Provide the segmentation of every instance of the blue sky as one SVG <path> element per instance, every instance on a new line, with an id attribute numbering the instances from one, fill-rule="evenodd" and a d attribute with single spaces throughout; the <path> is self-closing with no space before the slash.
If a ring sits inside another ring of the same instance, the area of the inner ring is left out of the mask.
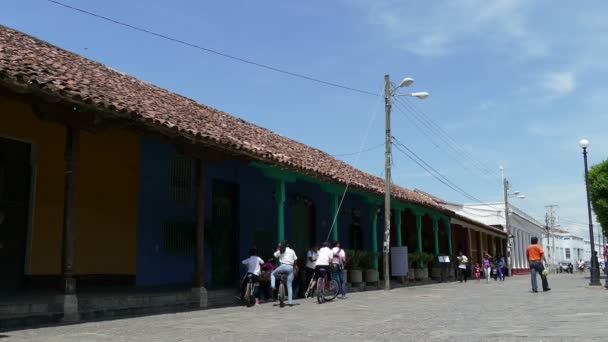
<path id="1" fill-rule="evenodd" d="M 235 1 L 154 0 L 142 1 L 89 1 L 63 0 L 66 3 L 209 48 L 295 72 L 365 90 L 381 92 L 384 74 L 388 73 L 395 82 L 408 75 L 416 80 L 410 91 L 430 91 L 430 99 L 410 102 L 437 124 L 458 143 L 449 147 L 435 130 L 430 130 L 401 104 L 393 111 L 393 135 L 459 186 L 477 198 L 487 201 L 502 199 L 499 165 L 503 165 L 513 188 L 528 196 L 515 204 L 542 218 L 547 204 L 557 204 L 562 225 L 577 233 L 585 228 L 566 221 L 586 222 L 582 158 L 577 142 L 582 136 L 590 139 L 590 163 L 606 160 L 608 148 L 608 85 L 604 84 L 608 74 L 608 4 L 601 1 L 570 2 L 509 0 L 409 1 Z M 0 23 L 33 35 L 121 71 L 192 98 L 332 154 L 357 153 L 369 127 L 364 149 L 382 144 L 384 131 L 382 98 L 342 90 L 291 77 L 205 53 L 62 8 L 45 0 L 24 0 L 7 3 L 0 12 Z M 393 181 L 409 188 L 418 188 L 455 202 L 470 202 L 429 175 L 395 150 Z M 366 171 L 380 176 L 383 166 L 383 148 L 377 148 L 361 154 L 339 157 Z"/>

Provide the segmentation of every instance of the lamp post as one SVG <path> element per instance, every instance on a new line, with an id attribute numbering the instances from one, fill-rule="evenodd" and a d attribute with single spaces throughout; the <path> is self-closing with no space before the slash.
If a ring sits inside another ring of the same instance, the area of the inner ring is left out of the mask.
<path id="1" fill-rule="evenodd" d="M 419 99 L 426 99 L 430 94 L 426 92 L 417 92 L 405 94 L 395 94 L 399 88 L 408 87 L 414 82 L 414 79 L 408 77 L 403 79 L 398 86 L 394 87 L 391 84 L 389 75 L 384 75 L 385 85 L 385 123 L 386 127 L 385 146 L 385 220 L 383 246 L 383 266 L 384 290 L 390 290 L 389 251 L 390 253 L 390 241 L 391 195 L 391 143 L 392 143 L 390 119 L 393 96 L 406 96 L 415 97 Z"/>
<path id="2" fill-rule="evenodd" d="M 582 139 L 579 141 L 579 145 L 583 150 L 584 163 L 585 175 L 585 184 L 586 188 L 587 204 L 589 225 L 590 243 L 591 255 L 590 286 L 597 286 L 601 285 L 600 280 L 599 267 L 597 257 L 595 254 L 595 244 L 593 230 L 592 216 L 590 199 L 589 194 L 588 173 L 587 152 L 587 148 L 590 142 L 586 139 Z"/>
<path id="3" fill-rule="evenodd" d="M 500 165 L 500 169 L 503 181 L 503 190 L 505 210 L 505 229 L 508 237 L 507 244 L 507 251 L 506 251 L 509 255 L 505 256 L 507 272 L 507 276 L 512 276 L 512 268 L 511 251 L 513 244 L 511 241 L 511 238 L 514 242 L 516 238 L 510 231 L 510 219 L 509 214 L 510 214 L 508 198 L 511 197 L 515 197 L 520 199 L 524 199 L 527 197 L 519 192 L 521 191 L 514 191 L 513 193 L 509 193 L 509 183 L 507 179 L 504 175 L 504 168 Z"/>

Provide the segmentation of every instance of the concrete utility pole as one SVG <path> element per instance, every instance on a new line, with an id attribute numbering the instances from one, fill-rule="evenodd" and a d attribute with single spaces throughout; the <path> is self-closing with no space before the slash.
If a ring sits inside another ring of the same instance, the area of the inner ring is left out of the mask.
<path id="1" fill-rule="evenodd" d="M 391 208 L 391 116 L 391 101 L 392 97 L 390 79 L 389 75 L 384 75 L 385 85 L 385 126 L 386 124 L 385 148 L 385 219 L 383 249 L 383 262 L 384 290 L 390 290 L 389 254 L 390 248 L 390 230 Z"/>
<path id="2" fill-rule="evenodd" d="M 507 239 L 508 243 L 507 244 L 509 247 L 508 256 L 506 259 L 507 264 L 506 266 L 509 277 L 512 275 L 510 271 L 511 267 L 511 253 L 510 249 L 511 244 L 510 229 L 509 206 L 508 201 L 508 197 L 509 185 L 508 181 L 504 175 L 504 172 L 502 173 L 503 183 L 504 200 L 505 206 L 505 227 L 507 235 Z M 502 166 L 501 169 L 502 172 Z"/>
<path id="3" fill-rule="evenodd" d="M 545 207 L 547 211 L 546 215 L 547 235 L 547 243 L 549 248 L 550 236 L 550 229 L 554 229 L 555 225 L 556 217 L 554 209 L 555 208 L 559 207 L 556 205 L 550 204 L 552 205 L 546 205 Z M 550 249 L 549 261 L 553 264 L 554 252 L 554 247 L 552 252 Z"/>
<path id="4" fill-rule="evenodd" d="M 389 263 L 390 241 L 391 203 L 391 146 L 392 142 L 391 129 L 391 118 L 392 96 L 405 96 L 414 97 L 420 99 L 424 99 L 429 96 L 429 92 L 416 92 L 404 94 L 397 94 L 396 92 L 399 88 L 408 87 L 415 81 L 411 78 L 404 78 L 399 85 L 392 89 L 389 75 L 384 75 L 385 87 L 385 122 L 386 126 L 385 157 L 385 218 L 383 248 L 383 266 L 384 290 L 390 290 L 390 276 Z"/>

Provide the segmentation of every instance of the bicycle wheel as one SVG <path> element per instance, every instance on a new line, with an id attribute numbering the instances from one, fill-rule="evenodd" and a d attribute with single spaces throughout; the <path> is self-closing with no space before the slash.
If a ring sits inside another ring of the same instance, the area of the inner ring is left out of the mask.
<path id="1" fill-rule="evenodd" d="M 321 304 L 326 300 L 324 300 L 325 280 L 323 277 L 320 277 L 317 281 L 316 292 L 317 300 L 319 304 Z"/>
<path id="2" fill-rule="evenodd" d="M 285 286 L 283 282 L 281 281 L 279 285 L 278 294 L 279 303 L 280 307 L 284 307 L 285 303 Z"/>
<path id="3" fill-rule="evenodd" d="M 247 285 L 245 296 L 246 305 L 249 307 L 253 306 L 255 303 L 254 286 L 252 282 L 249 282 Z"/>
<path id="4" fill-rule="evenodd" d="M 335 280 L 330 280 L 323 292 L 323 296 L 325 301 L 330 301 L 336 298 L 339 292 L 339 286 L 337 281 Z"/>

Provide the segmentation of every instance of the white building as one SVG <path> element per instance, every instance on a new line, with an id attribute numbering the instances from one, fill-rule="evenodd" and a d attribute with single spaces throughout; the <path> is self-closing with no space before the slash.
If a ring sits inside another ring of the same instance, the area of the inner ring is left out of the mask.
<path id="1" fill-rule="evenodd" d="M 537 237 L 541 243 L 546 232 L 545 227 L 539 222 L 519 208 L 509 204 L 509 248 L 509 266 L 514 274 L 529 273 L 529 268 L 525 251 L 530 242 L 532 237 Z M 457 213 L 488 225 L 499 227 L 506 231 L 505 207 L 504 202 L 489 202 L 489 203 L 465 204 L 443 203 L 445 207 Z"/>
<path id="2" fill-rule="evenodd" d="M 584 238 L 573 234 L 567 231 L 553 228 L 549 232 L 548 240 L 546 234 L 543 238 L 543 244 L 545 247 L 546 257 L 549 264 L 556 265 L 561 262 L 568 263 L 573 263 L 575 266 L 577 261 L 581 259 L 585 260 L 589 260 L 585 254 L 585 243 Z"/>

